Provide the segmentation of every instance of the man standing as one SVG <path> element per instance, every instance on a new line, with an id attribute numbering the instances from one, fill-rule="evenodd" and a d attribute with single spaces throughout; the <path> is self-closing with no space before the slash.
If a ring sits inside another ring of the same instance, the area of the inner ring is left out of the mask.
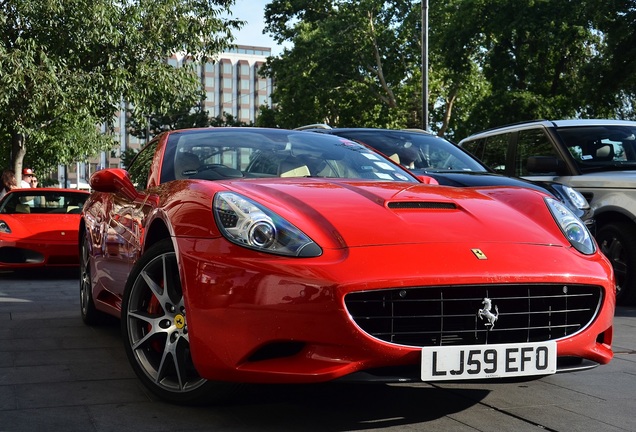
<path id="1" fill-rule="evenodd" d="M 24 188 L 33 188 L 37 187 L 38 183 L 38 181 L 34 174 L 33 170 L 30 168 L 25 168 L 22 170 L 22 174 L 21 187 Z"/>

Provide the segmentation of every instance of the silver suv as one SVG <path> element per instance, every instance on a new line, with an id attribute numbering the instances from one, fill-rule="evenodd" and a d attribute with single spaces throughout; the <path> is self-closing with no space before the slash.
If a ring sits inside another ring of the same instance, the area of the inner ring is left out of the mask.
<path id="1" fill-rule="evenodd" d="M 534 180 L 553 180 L 570 186 L 582 193 L 593 209 L 596 221 L 596 238 L 602 251 L 611 261 L 616 275 L 617 301 L 622 304 L 636 304 L 636 122 L 611 120 L 568 120 L 554 121 L 540 120 L 509 125 L 488 130 L 472 135 L 460 141 L 459 145 L 470 152 L 499 173 Z"/>

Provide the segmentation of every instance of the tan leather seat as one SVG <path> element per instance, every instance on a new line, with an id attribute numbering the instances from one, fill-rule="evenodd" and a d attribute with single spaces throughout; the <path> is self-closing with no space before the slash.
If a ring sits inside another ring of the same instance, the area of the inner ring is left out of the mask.
<path id="1" fill-rule="evenodd" d="M 293 157 L 288 157 L 282 161 L 279 165 L 278 174 L 281 177 L 303 177 L 311 175 L 310 171 L 307 165 L 301 160 L 297 158 Z"/>
<path id="2" fill-rule="evenodd" d="M 15 208 L 16 213 L 26 214 L 30 213 L 30 207 L 28 204 L 18 203 L 16 206 L 16 210 Z"/>

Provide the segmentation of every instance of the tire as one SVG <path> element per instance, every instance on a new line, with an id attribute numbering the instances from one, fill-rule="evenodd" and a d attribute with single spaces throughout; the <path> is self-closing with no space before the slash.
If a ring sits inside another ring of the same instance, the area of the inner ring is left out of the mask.
<path id="1" fill-rule="evenodd" d="M 96 309 L 93 297 L 90 254 L 87 235 L 84 235 L 81 241 L 80 248 L 80 272 L 79 283 L 80 305 L 80 312 L 83 322 L 87 325 L 94 326 L 103 324 L 106 319 L 106 314 Z"/>
<path id="2" fill-rule="evenodd" d="M 611 223 L 601 227 L 597 233 L 596 238 L 602 252 L 610 261 L 613 267 L 615 275 L 617 292 L 616 297 L 617 304 L 622 305 L 632 305 L 636 304 L 636 229 L 633 225 L 625 223 Z"/>
<path id="3" fill-rule="evenodd" d="M 123 299 L 121 326 L 126 353 L 134 371 L 143 384 L 153 393 L 162 399 L 179 404 L 192 404 L 204 402 L 211 402 L 213 397 L 223 400 L 235 384 L 210 382 L 199 375 L 194 366 L 190 351 L 186 313 L 176 256 L 170 239 L 165 239 L 150 247 L 134 266 L 128 280 Z"/>

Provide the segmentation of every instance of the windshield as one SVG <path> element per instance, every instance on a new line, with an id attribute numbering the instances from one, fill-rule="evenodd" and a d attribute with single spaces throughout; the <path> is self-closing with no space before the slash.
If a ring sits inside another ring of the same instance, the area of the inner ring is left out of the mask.
<path id="1" fill-rule="evenodd" d="M 238 178 L 289 177 L 319 177 L 364 179 L 418 182 L 409 172 L 394 164 L 381 155 L 364 146 L 344 138 L 307 132 L 251 128 L 218 128 L 171 134 L 169 139 L 162 167 L 162 182 L 177 179 L 199 179 L 214 180 Z"/>
<path id="2" fill-rule="evenodd" d="M 614 169 L 636 169 L 636 128 L 625 126 L 579 126 L 577 127 L 567 127 L 556 129 L 559 135 L 565 144 L 581 171 L 586 171 Z"/>
<path id="3" fill-rule="evenodd" d="M 51 214 L 72 213 L 79 214 L 89 194 L 80 192 L 68 191 L 53 191 L 45 189 L 22 189 L 18 190 L 14 190 L 7 194 L 0 203 L 0 213 L 5 214 Z"/>
<path id="4" fill-rule="evenodd" d="M 446 171 L 456 171 L 489 172 L 486 168 L 463 150 L 442 138 L 426 133 L 391 130 L 365 130 L 355 131 L 350 130 L 334 132 L 339 135 L 363 143 L 376 149 L 407 168 L 414 169 L 422 169 L 429 172 Z"/>

